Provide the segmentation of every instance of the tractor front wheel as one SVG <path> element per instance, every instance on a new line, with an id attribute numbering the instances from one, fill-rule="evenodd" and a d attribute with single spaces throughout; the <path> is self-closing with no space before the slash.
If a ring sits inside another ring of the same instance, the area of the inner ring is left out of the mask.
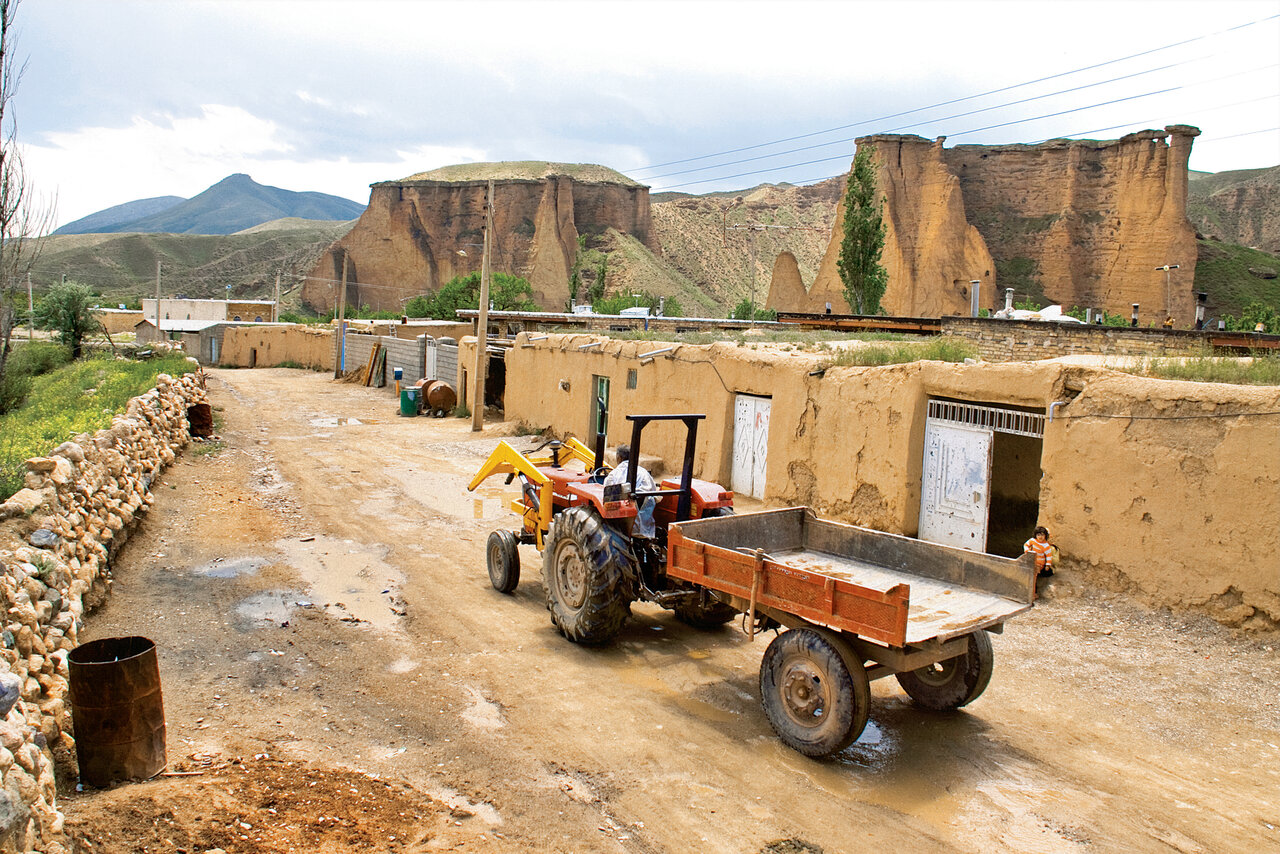
<path id="1" fill-rule="evenodd" d="M 554 626 L 569 640 L 580 643 L 597 644 L 608 642 L 617 635 L 627 615 L 627 603 L 624 593 L 627 559 L 596 513 L 584 506 L 565 509 L 557 515 L 550 531 L 544 552 L 543 577 L 548 606 Z"/>
<path id="2" fill-rule="evenodd" d="M 516 536 L 511 531 L 499 530 L 491 533 L 488 538 L 486 548 L 486 565 L 493 589 L 503 593 L 510 593 L 515 590 L 519 580 L 520 567 Z"/>

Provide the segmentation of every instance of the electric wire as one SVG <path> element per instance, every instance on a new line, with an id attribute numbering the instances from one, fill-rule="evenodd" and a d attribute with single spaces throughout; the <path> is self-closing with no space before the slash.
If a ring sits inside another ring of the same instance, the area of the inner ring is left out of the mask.
<path id="1" fill-rule="evenodd" d="M 1191 38 L 1117 58 L 972 95 L 940 102 L 936 104 L 812 132 L 693 157 L 653 164 L 631 170 L 637 173 L 679 164 L 694 162 L 800 140 L 915 114 L 1021 88 L 1147 56 L 1213 38 L 1280 18 L 1280 13 Z"/>

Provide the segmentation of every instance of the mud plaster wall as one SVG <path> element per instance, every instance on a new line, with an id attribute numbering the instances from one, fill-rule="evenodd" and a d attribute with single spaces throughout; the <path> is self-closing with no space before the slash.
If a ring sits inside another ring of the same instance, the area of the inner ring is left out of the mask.
<path id="1" fill-rule="evenodd" d="M 821 377 L 809 375 L 820 363 L 817 356 L 760 351 L 723 343 L 703 346 L 613 341 L 595 336 L 553 336 L 538 342 L 521 341 L 507 355 L 506 419 L 588 439 L 593 375 L 611 380 L 610 446 L 629 437 L 626 413 L 705 412 L 695 455 L 695 475 L 730 486 L 734 393 L 772 396 L 765 501 L 777 504 L 808 504 L 824 515 L 891 532 L 917 534 L 926 400 L 937 397 L 1047 410 L 1051 402 L 1071 399 L 1066 387 L 1085 389 L 1074 402 L 1059 408 L 1044 437 L 1039 521 L 1049 527 L 1069 564 L 1105 584 L 1139 590 L 1154 604 L 1180 607 L 1203 606 L 1225 622 L 1280 620 L 1280 550 L 1274 509 L 1280 505 L 1280 416 L 1260 414 L 1280 411 L 1280 390 L 1146 380 L 1111 371 L 1041 363 L 956 365 L 929 361 L 881 368 L 830 368 Z M 684 436 L 674 430 L 647 438 L 643 451 L 663 457 L 670 472 L 678 463 Z M 1009 464 L 1022 488 L 1000 487 L 1020 498 L 1036 471 L 1029 456 Z M 1234 419 L 1146 420 L 1150 414 L 1186 412 L 1215 415 L 1225 412 L 1252 413 Z M 676 352 L 640 366 L 638 355 L 669 346 Z M 1105 420 L 1083 417 L 1097 409 L 1116 416 Z M 629 370 L 636 370 L 637 389 L 626 389 Z M 577 347 L 594 340 L 602 345 L 583 352 Z"/>
<path id="2" fill-rule="evenodd" d="M 1112 372 L 1097 372 L 1045 432 L 1042 517 L 1062 549 L 1101 578 L 1130 585 L 1157 603 L 1173 606 L 1205 606 L 1228 624 L 1275 624 L 1280 621 L 1280 431 L 1280 387 L 1254 388 L 1135 378 Z"/>
<path id="3" fill-rule="evenodd" d="M 115 416 L 111 428 L 77 436 L 54 450 L 48 457 L 29 460 L 25 487 L 0 504 L 0 607 L 5 615 L 0 650 L 0 852 L 33 851 L 60 854 L 69 849 L 57 808 L 52 751 L 74 751 L 68 690 L 68 653 L 76 647 L 86 611 L 100 603 L 111 587 L 107 562 L 154 500 L 149 486 L 189 440 L 188 407 L 208 400 L 194 373 L 175 379 L 161 373 L 154 389 L 130 401 L 124 414 Z"/>
<path id="4" fill-rule="evenodd" d="M 331 327 L 314 328 L 302 326 L 273 326 L 269 327 L 228 327 L 225 332 L 217 364 L 233 367 L 273 367 L 287 362 L 318 370 L 332 370 L 335 362 L 335 345 L 334 332 Z"/>

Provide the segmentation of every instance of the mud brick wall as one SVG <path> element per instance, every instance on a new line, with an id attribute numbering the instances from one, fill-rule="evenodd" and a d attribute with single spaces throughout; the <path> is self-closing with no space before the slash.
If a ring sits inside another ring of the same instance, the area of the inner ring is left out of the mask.
<path id="1" fill-rule="evenodd" d="M 47 457 L 29 459 L 25 487 L 0 504 L 0 608 L 5 614 L 0 646 L 0 853 L 36 851 L 63 854 L 69 850 L 56 800 L 52 751 L 70 757 L 74 747 L 68 689 L 68 654 L 76 645 L 86 612 L 101 602 L 110 590 L 109 560 L 153 501 L 150 484 L 191 438 L 187 409 L 208 400 L 195 373 L 176 379 L 161 373 L 154 389 L 130 401 L 124 414 L 115 417 L 111 427 L 64 442 Z"/>
<path id="2" fill-rule="evenodd" d="M 1034 321 L 1001 320 L 981 318 L 943 317 L 942 324 L 943 333 L 964 338 L 975 344 L 984 360 L 996 362 L 1046 359 L 1069 355 L 1164 356 L 1185 356 L 1202 354 L 1208 344 L 1202 333 L 1187 331 L 1172 331 Z"/>

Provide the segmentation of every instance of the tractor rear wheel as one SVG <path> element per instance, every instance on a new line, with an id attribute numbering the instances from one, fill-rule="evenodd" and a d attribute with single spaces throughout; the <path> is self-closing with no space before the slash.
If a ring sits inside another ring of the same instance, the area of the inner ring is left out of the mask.
<path id="1" fill-rule="evenodd" d="M 608 642 L 616 636 L 628 613 L 624 581 L 628 562 L 620 547 L 610 535 L 602 519 L 586 506 L 565 509 L 555 517 L 544 551 L 543 577 L 548 606 L 554 626 L 569 640 L 580 643 L 597 644 Z"/>
<path id="2" fill-rule="evenodd" d="M 895 676 L 900 685 L 916 704 L 928 709 L 943 711 L 962 707 L 977 698 L 986 688 L 991 678 L 994 660 L 992 645 L 987 631 L 979 631 L 969 635 L 967 651 L 959 656 L 931 664 L 913 671 L 897 673 Z"/>
<path id="3" fill-rule="evenodd" d="M 497 530 L 489 535 L 486 546 L 486 565 L 493 589 L 503 593 L 511 593 L 517 586 L 520 574 L 520 564 L 516 538 L 512 532 L 507 530 Z"/>

